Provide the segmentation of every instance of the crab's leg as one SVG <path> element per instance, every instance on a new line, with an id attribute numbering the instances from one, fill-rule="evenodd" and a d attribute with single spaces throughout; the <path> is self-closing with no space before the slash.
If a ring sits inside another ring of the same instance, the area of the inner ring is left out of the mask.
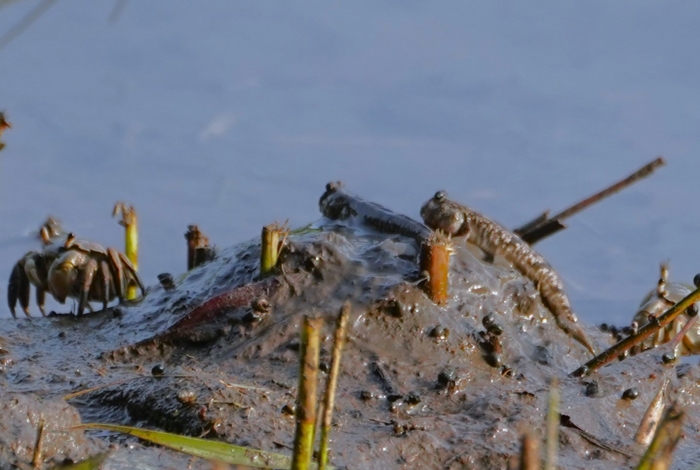
<path id="1" fill-rule="evenodd" d="M 113 274 L 115 289 L 120 302 L 123 302 L 127 288 L 123 265 L 118 251 L 112 248 L 107 248 L 108 253 Z"/>
<path id="2" fill-rule="evenodd" d="M 97 261 L 92 258 L 90 258 L 87 264 L 82 271 L 79 280 L 80 281 L 78 285 L 80 294 L 78 308 L 78 315 L 82 315 L 86 305 L 89 307 L 88 298 L 94 277 L 94 276 L 98 269 Z"/>
<path id="3" fill-rule="evenodd" d="M 123 253 L 119 252 L 119 256 L 125 269 L 125 271 L 129 273 L 130 278 L 134 280 L 140 289 L 143 296 L 145 293 L 145 289 L 143 284 L 136 270 L 130 260 Z"/>
<path id="4" fill-rule="evenodd" d="M 26 316 L 30 317 L 29 307 L 30 291 L 30 284 L 29 279 L 24 268 L 24 262 L 22 260 L 16 264 L 11 275 L 8 287 L 8 302 L 14 318 L 16 318 L 15 311 L 15 307 L 17 300 L 18 300 Z"/>
<path id="5" fill-rule="evenodd" d="M 106 309 L 110 299 L 112 298 L 112 290 L 111 273 L 109 269 L 109 264 L 104 260 L 100 262 L 100 279 L 102 283 L 103 295 L 103 309 Z"/>
<path id="6" fill-rule="evenodd" d="M 8 305 L 13 316 L 13 318 L 17 318 L 15 309 L 23 281 L 26 283 L 26 275 L 23 268 L 19 262 L 14 267 L 11 273 L 8 285 L 7 300 L 8 298 Z"/>
<path id="7" fill-rule="evenodd" d="M 35 296 L 36 294 L 36 301 L 42 315 L 46 316 L 45 310 L 44 305 L 45 307 L 45 292 L 43 288 L 37 286 Z"/>

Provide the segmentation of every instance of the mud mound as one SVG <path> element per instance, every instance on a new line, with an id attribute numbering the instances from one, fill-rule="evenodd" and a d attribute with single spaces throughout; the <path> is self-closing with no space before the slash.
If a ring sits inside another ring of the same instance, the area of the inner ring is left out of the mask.
<path id="1" fill-rule="evenodd" d="M 587 378 L 571 378 L 567 375 L 591 356 L 557 327 L 550 312 L 542 306 L 536 287 L 508 264 L 485 262 L 480 251 L 456 240 L 450 277 L 450 300 L 444 308 L 434 305 L 418 287 L 417 241 L 409 236 L 381 234 L 324 219 L 315 229 L 290 237 L 277 274 L 264 280 L 256 280 L 260 246 L 251 242 L 220 252 L 215 260 L 177 279 L 174 291 L 155 286 L 141 303 L 93 315 L 16 321 L 0 324 L 0 335 L 11 358 L 0 377 L 3 394 L 22 392 L 54 401 L 72 391 L 99 386 L 104 387 L 70 400 L 86 421 L 107 421 L 219 438 L 237 444 L 286 452 L 292 445 L 294 426 L 292 414 L 298 374 L 298 332 L 303 314 L 327 317 L 322 361 L 328 364 L 332 321 L 344 301 L 352 302 L 351 326 L 338 385 L 331 460 L 335 466 L 366 469 L 409 468 L 505 468 L 518 452 L 520 434 L 527 427 L 542 437 L 550 378 L 560 379 L 562 420 L 559 464 L 568 469 L 623 468 L 638 460 L 642 450 L 633 440 L 639 421 L 663 381 L 670 380 L 669 397 L 679 399 L 688 413 L 685 436 L 676 455 L 676 464 L 684 468 L 697 459 L 698 379 L 697 367 L 664 365 L 657 350 L 611 365 Z M 599 350 L 609 345 L 609 336 L 592 327 L 585 330 Z M 12 446 L 1 444 L 0 458 L 10 463 L 20 455 Z M 158 467 L 151 454 L 131 451 L 129 457 Z M 8 430 L 17 418 L 3 412 L 0 424 Z M 624 389 L 638 388 L 637 400 L 622 399 Z M 211 298 L 224 294 L 220 302 L 197 308 Z M 153 366 L 163 367 L 164 375 L 152 375 Z"/>

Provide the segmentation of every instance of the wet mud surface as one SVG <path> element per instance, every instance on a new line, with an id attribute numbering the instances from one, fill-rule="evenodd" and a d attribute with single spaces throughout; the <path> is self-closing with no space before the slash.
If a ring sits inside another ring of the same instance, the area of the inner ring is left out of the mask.
<path id="1" fill-rule="evenodd" d="M 6 321 L 0 324 L 0 468 L 30 467 L 37 426 L 43 418 L 46 429 L 64 429 L 81 421 L 133 425 L 225 440 L 231 443 L 291 454 L 294 428 L 293 409 L 297 387 L 299 326 L 305 313 L 327 318 L 321 361 L 329 364 L 333 321 L 344 301 L 351 301 L 352 315 L 338 385 L 330 461 L 340 468 L 502 469 L 518 454 L 520 434 L 527 428 L 543 438 L 550 379 L 559 378 L 561 391 L 560 466 L 572 469 L 631 468 L 644 451 L 633 439 L 644 412 L 662 384 L 669 380 L 667 401 L 678 400 L 687 414 L 674 466 L 687 469 L 700 462 L 698 431 L 700 424 L 700 371 L 696 365 L 667 365 L 662 362 L 663 347 L 612 364 L 586 378 L 572 378 L 567 375 L 591 357 L 584 347 L 559 330 L 532 283 L 503 261 L 485 262 L 482 252 L 457 237 L 451 262 L 450 299 L 445 307 L 434 306 L 419 287 L 418 247 L 413 237 L 378 233 L 342 222 L 323 219 L 311 229 L 289 236 L 277 274 L 257 280 L 260 245 L 254 241 L 220 251 L 212 262 L 174 278 L 175 289 L 152 286 L 143 301 L 80 317 L 69 315 Z M 75 461 L 110 449 L 111 455 L 102 468 L 130 468 L 136 461 L 144 468 L 182 467 L 209 468 L 207 462 L 144 446 L 129 438 L 106 433 L 72 431 L 44 440 L 43 453 L 44 468 L 65 460 Z M 584 324 L 584 328 L 599 352 L 613 343 L 609 335 Z M 623 392 L 635 386 L 638 398 L 622 399 Z"/>

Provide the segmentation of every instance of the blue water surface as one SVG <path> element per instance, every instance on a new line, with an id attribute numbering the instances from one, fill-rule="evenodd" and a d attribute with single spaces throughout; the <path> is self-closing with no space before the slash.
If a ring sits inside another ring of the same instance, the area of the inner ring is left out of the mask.
<path id="1" fill-rule="evenodd" d="M 696 200 L 700 199 L 700 59 L 700 4 L 691 2 L 624 1 L 556 2 L 449 1 L 436 3 L 408 1 L 305 2 L 213 1 L 127 2 L 116 20 L 109 20 L 115 1 L 56 2 L 34 23 L 0 51 L 0 105 L 15 126 L 2 136 L 7 145 L 0 155 L 0 279 L 6 279 L 19 256 L 38 245 L 32 233 L 49 213 L 61 218 L 68 229 L 102 244 L 122 247 L 123 231 L 110 216 L 115 200 L 135 204 L 140 216 L 140 271 L 147 285 L 156 283 L 157 273 L 185 271 L 185 226 L 196 222 L 215 244 L 226 246 L 257 236 L 263 225 L 286 218 L 296 227 L 320 218 L 316 203 L 328 181 L 341 179 L 355 193 L 416 218 L 421 204 L 439 189 L 512 228 L 550 207 L 555 212 L 631 172 L 662 153 L 669 164 L 651 178 L 570 220 L 569 228 L 537 246 L 565 280 L 576 311 L 585 322 L 627 323 L 645 292 L 656 284 L 659 261 L 671 260 L 671 278 L 688 281 L 700 270 Z M 0 2 L 0 34 L 11 30 L 39 1 Z M 9 317 L 8 307 L 0 307 L 0 317 Z"/>

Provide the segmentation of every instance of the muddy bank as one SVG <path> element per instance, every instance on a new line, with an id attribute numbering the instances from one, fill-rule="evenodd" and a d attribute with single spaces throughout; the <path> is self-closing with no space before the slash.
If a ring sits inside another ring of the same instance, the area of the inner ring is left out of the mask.
<path id="1" fill-rule="evenodd" d="M 687 468 L 700 460 L 697 432 L 700 371 L 696 365 L 669 366 L 661 362 L 662 348 L 611 365 L 587 378 L 570 378 L 568 374 L 591 357 L 587 350 L 557 327 L 532 283 L 503 261 L 487 262 L 479 250 L 455 238 L 448 305 L 440 308 L 428 300 L 418 285 L 417 243 L 403 222 L 398 233 L 380 233 L 355 225 L 352 218 L 337 222 L 325 219 L 303 232 L 290 235 L 277 274 L 263 280 L 257 279 L 260 245 L 253 241 L 220 251 L 212 262 L 175 278 L 175 289 L 153 286 L 141 302 L 82 317 L 66 315 L 1 323 L 2 371 L 0 377 L 4 406 L 12 408 L 16 396 L 57 427 L 76 420 L 75 409 L 84 420 L 134 425 L 221 439 L 237 444 L 290 453 L 294 428 L 292 413 L 296 388 L 299 325 L 305 313 L 328 318 L 322 360 L 328 364 L 332 321 L 344 301 L 352 302 L 351 326 L 338 385 L 331 460 L 334 465 L 350 468 L 506 468 L 519 449 L 519 435 L 526 427 L 542 437 L 550 378 L 559 377 L 562 397 L 561 409 L 560 466 L 575 469 L 628 468 L 637 462 L 643 449 L 632 441 L 645 409 L 663 382 L 669 380 L 669 400 L 677 399 L 686 408 L 685 434 L 676 453 L 675 467 Z M 44 448 L 45 468 L 58 461 L 79 459 L 111 447 L 113 455 L 104 468 L 122 468 L 125 462 L 139 462 L 148 467 L 166 466 L 161 459 L 182 459 L 168 451 L 156 455 L 140 446 L 127 448 L 128 439 L 107 434 L 74 432 L 69 439 Z M 0 427 L 8 430 L 0 444 L 2 468 L 27 462 L 26 436 L 34 436 L 38 420 L 1 412 Z M 611 344 L 610 335 L 584 325 L 585 331 L 599 351 Z M 66 394 L 101 386 L 94 391 L 63 401 Z M 636 387 L 638 399 L 622 399 L 624 390 Z M 218 302 L 209 300 L 227 292 Z"/>

